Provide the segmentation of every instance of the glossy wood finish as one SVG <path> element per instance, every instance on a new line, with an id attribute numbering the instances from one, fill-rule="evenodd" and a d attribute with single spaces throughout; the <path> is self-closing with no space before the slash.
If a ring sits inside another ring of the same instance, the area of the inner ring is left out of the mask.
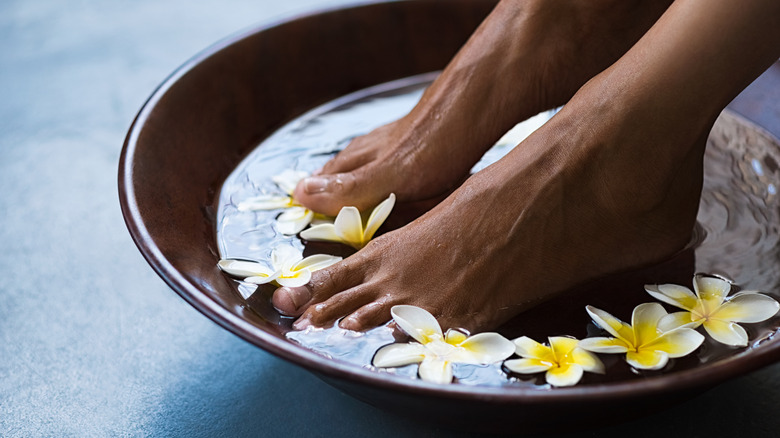
<path id="1" fill-rule="evenodd" d="M 626 418 L 659 409 L 728 378 L 773 362 L 780 356 L 780 343 L 774 340 L 747 354 L 707 367 L 645 380 L 544 391 L 513 388 L 466 387 L 462 385 L 440 386 L 382 375 L 335 361 L 324 361 L 320 356 L 286 341 L 277 326 L 246 308 L 233 283 L 218 271 L 215 237 L 215 202 L 221 182 L 249 151 L 281 125 L 314 106 L 365 87 L 442 68 L 487 13 L 495 2 L 466 0 L 418 1 L 367 5 L 313 15 L 250 32 L 216 45 L 185 64 L 157 89 L 139 113 L 128 134 L 122 156 L 119 177 L 121 204 L 129 230 L 143 255 L 162 278 L 184 299 L 223 327 L 254 344 L 314 372 L 335 385 L 365 401 L 398 412 L 485 430 L 532 431 L 549 431 L 576 428 L 624 414 Z M 738 108 L 747 115 L 759 99 L 747 96 Z M 770 117 L 763 124 L 772 131 L 780 118 Z M 777 108 L 777 101 L 759 104 Z M 559 421 L 565 412 L 567 423 Z"/>

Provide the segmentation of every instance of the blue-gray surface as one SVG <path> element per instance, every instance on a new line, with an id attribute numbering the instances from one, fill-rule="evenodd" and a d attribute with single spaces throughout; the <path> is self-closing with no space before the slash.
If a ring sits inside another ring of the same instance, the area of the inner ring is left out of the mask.
<path id="1" fill-rule="evenodd" d="M 168 289 L 143 260 L 126 231 L 117 200 L 116 169 L 124 134 L 138 109 L 157 84 L 193 54 L 217 40 L 250 25 L 344 2 L 328 0 L 120 1 L 114 0 L 1 0 L 0 5 L 0 353 L 0 436 L 350 436 L 465 436 L 460 433 L 390 415 L 350 398 L 310 375 L 242 341 L 205 318 Z M 678 436 L 773 435 L 780 426 L 780 366 L 773 366 L 727 383 L 677 408 L 636 421 L 580 435 L 593 436 Z"/>

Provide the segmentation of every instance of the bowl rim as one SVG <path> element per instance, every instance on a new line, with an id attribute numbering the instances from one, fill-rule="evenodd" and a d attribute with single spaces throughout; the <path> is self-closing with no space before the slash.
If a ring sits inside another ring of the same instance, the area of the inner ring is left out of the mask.
<path id="1" fill-rule="evenodd" d="M 385 1 L 358 1 L 349 4 L 276 19 L 253 26 L 227 37 L 200 51 L 177 68 L 156 87 L 138 112 L 128 130 L 120 156 L 118 172 L 118 190 L 123 218 L 134 242 L 146 260 L 158 275 L 182 298 L 211 320 L 246 341 L 307 370 L 333 378 L 383 389 L 420 396 L 445 397 L 450 399 L 473 400 L 490 403 L 506 403 L 517 402 L 538 404 L 576 402 L 586 399 L 595 403 L 713 386 L 737 375 L 753 371 L 780 359 L 780 341 L 774 339 L 725 359 L 687 370 L 632 380 L 558 388 L 468 385 L 464 384 L 439 385 L 388 373 L 381 373 L 352 364 L 328 358 L 266 331 L 250 323 L 216 302 L 209 294 L 190 281 L 169 262 L 154 241 L 138 208 L 133 185 L 135 153 L 139 138 L 150 115 L 160 100 L 183 76 L 223 50 L 241 41 L 298 20 L 343 10 L 370 7 L 377 4 L 404 3 Z M 750 124 L 775 140 L 772 134 L 748 120 Z M 748 119 L 731 111 L 740 119 Z"/>

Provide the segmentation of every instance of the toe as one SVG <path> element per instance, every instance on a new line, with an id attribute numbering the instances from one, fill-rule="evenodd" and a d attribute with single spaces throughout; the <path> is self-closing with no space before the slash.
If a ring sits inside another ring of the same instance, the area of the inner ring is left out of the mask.
<path id="1" fill-rule="evenodd" d="M 289 316 L 299 316 L 305 309 L 304 304 L 311 301 L 312 294 L 308 285 L 296 287 L 282 287 L 277 289 L 272 296 L 272 304 L 281 314 Z"/>
<path id="2" fill-rule="evenodd" d="M 390 320 L 391 319 L 390 306 L 382 300 L 378 300 L 361 307 L 341 321 L 340 326 L 345 329 L 357 331 L 360 331 L 376 327 Z"/>
<path id="3" fill-rule="evenodd" d="M 322 169 L 314 173 L 315 175 L 343 173 L 352 171 L 362 166 L 367 164 L 377 157 L 373 149 L 365 148 L 349 148 L 342 151 L 324 165 Z"/>
<path id="4" fill-rule="evenodd" d="M 360 267 L 349 260 L 345 260 L 327 268 L 314 272 L 310 281 L 305 285 L 297 287 L 279 287 L 272 296 L 272 304 L 282 315 L 293 316 L 300 316 L 313 305 L 326 300 L 339 292 L 349 289 L 362 281 L 363 277 Z"/>
<path id="5" fill-rule="evenodd" d="M 374 170 L 372 166 L 364 166 L 351 172 L 330 174 L 322 174 L 305 178 L 298 184 L 294 193 L 294 197 L 305 206 L 317 212 L 333 216 L 337 215 L 343 206 L 355 206 L 361 211 L 366 211 L 376 206 L 389 195 L 386 180 L 380 172 Z"/>
<path id="6" fill-rule="evenodd" d="M 301 324 L 322 327 L 330 326 L 336 320 L 372 302 L 376 296 L 375 292 L 371 286 L 367 285 L 360 285 L 346 291 L 338 293 L 323 302 L 309 307 L 300 318 Z"/>

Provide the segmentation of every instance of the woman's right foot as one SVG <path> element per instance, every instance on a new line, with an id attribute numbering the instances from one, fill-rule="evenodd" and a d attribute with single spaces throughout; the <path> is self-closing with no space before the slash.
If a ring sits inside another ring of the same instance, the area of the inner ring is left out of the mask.
<path id="1" fill-rule="evenodd" d="M 318 212 L 334 215 L 347 204 L 366 211 L 394 192 L 401 202 L 421 201 L 441 195 L 455 188 L 484 153 L 502 135 L 515 124 L 540 112 L 563 104 L 590 78 L 619 58 L 656 20 L 669 4 L 669 0 L 642 1 L 596 0 L 585 2 L 574 0 L 502 1 L 407 116 L 356 139 L 316 174 L 302 181 L 294 194 L 301 203 Z"/>
<path id="2" fill-rule="evenodd" d="M 414 305 L 430 311 L 444 327 L 460 327 L 472 331 L 492 329 L 521 312 L 569 288 L 610 273 L 658 262 L 680 250 L 690 239 L 697 212 L 702 180 L 702 157 L 712 114 L 704 111 L 684 119 L 671 111 L 659 116 L 652 95 L 636 99 L 611 86 L 622 79 L 613 73 L 610 78 L 591 81 L 556 116 L 505 157 L 472 177 L 432 210 L 405 226 L 381 236 L 349 258 L 314 273 L 305 286 L 277 288 L 271 301 L 282 314 L 300 317 L 293 326 L 299 330 L 311 325 L 325 328 L 343 316 L 340 327 L 353 330 L 365 330 L 388 321 L 393 305 Z M 661 107 L 674 103 L 679 94 L 666 93 Z"/>

